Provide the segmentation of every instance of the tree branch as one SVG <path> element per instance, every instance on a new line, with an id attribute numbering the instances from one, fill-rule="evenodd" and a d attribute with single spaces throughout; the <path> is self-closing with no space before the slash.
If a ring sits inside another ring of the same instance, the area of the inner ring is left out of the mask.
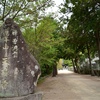
<path id="1" fill-rule="evenodd" d="M 6 17 L 4 17 L 6 5 L 6 0 L 4 0 L 3 7 L 3 12 L 2 19 L 4 22 L 4 18 Z"/>
<path id="2" fill-rule="evenodd" d="M 12 6 L 8 12 L 8 13 L 5 14 L 4 18 L 8 16 L 10 13 L 12 9 L 15 2 L 15 0 L 14 0 L 12 4 Z"/>
<path id="3" fill-rule="evenodd" d="M 13 19 L 16 17 L 21 10 L 22 9 L 22 10 L 25 9 L 28 4 L 27 2 L 26 5 L 25 4 L 24 8 L 21 8 L 24 3 L 25 0 L 23 0 L 22 4 L 20 5 L 19 9 L 13 17 Z"/>

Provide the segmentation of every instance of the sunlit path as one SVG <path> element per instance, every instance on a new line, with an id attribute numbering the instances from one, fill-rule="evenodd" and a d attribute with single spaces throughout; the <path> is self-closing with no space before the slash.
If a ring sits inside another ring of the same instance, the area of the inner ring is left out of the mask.
<path id="1" fill-rule="evenodd" d="M 62 69 L 64 70 L 58 70 L 58 74 L 68 74 L 73 73 L 73 72 L 66 69 Z"/>
<path id="2" fill-rule="evenodd" d="M 57 77 L 51 77 L 51 76 L 47 78 L 46 78 L 44 82 L 38 85 L 38 89 L 36 90 L 41 91 L 43 92 L 43 99 L 41 100 L 100 100 L 100 78 L 98 77 L 94 77 L 93 75 L 93 77 L 89 75 L 80 75 L 67 70 L 59 70 L 58 73 Z"/>

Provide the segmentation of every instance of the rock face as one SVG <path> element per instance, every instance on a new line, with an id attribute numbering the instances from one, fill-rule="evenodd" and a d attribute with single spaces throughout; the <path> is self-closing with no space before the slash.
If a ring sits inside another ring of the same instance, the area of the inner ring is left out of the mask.
<path id="1" fill-rule="evenodd" d="M 21 33 L 20 29 L 16 23 L 14 23 L 12 19 L 8 18 L 5 22 L 3 26 L 1 27 L 0 32 L 0 97 L 12 97 L 28 95 L 29 94 L 34 93 L 38 78 L 39 78 L 40 74 L 40 68 L 38 63 L 36 59 L 29 53 L 27 49 L 26 44 Z"/>
<path id="2" fill-rule="evenodd" d="M 42 100 L 42 97 L 43 93 L 33 93 L 35 94 L 30 94 L 25 96 L 17 97 L 5 98 L 0 98 L 0 100 Z"/>

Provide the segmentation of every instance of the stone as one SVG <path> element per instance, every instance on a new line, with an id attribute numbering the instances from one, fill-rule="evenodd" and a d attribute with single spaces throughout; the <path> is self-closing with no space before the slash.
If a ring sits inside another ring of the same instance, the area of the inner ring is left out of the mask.
<path id="1" fill-rule="evenodd" d="M 33 93 L 35 94 L 30 94 L 26 96 L 17 97 L 9 98 L 0 98 L 0 100 L 42 100 L 42 97 L 43 93 Z"/>
<path id="2" fill-rule="evenodd" d="M 2 26 L 1 25 L 0 32 L 0 97 L 10 97 L 23 96 L 31 94 L 35 92 L 36 85 L 39 77 L 41 73 L 40 68 L 40 67 L 37 61 L 34 57 L 35 56 L 31 55 L 27 48 L 27 46 L 20 30 L 19 26 L 10 18 L 8 18 L 8 20 L 7 18 Z"/>

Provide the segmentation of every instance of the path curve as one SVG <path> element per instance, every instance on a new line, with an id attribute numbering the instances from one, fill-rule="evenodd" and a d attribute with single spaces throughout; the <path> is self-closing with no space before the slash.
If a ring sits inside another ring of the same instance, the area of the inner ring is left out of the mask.
<path id="1" fill-rule="evenodd" d="M 43 99 L 41 100 L 100 100 L 100 78 L 96 76 L 85 75 L 81 75 L 71 72 L 67 70 L 60 70 L 58 75 L 56 76 L 58 77 L 50 77 L 46 78 L 44 82 L 40 84 L 38 84 L 37 92 L 38 91 L 44 92 L 43 93 Z"/>

